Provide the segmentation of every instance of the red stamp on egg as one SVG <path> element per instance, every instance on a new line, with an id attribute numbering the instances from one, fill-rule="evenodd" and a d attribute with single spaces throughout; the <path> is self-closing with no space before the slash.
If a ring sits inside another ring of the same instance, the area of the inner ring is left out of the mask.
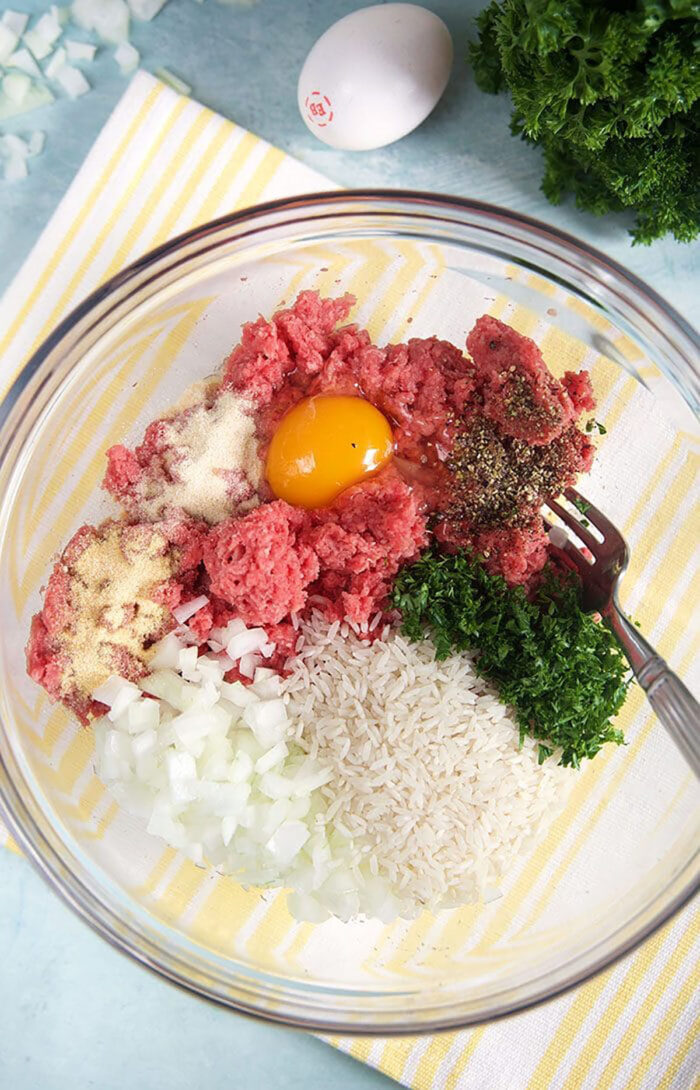
<path id="1" fill-rule="evenodd" d="M 304 104 L 307 118 L 310 122 L 318 127 L 325 127 L 332 122 L 334 114 L 332 105 L 328 96 L 324 95 L 319 90 L 315 90 L 306 96 Z"/>

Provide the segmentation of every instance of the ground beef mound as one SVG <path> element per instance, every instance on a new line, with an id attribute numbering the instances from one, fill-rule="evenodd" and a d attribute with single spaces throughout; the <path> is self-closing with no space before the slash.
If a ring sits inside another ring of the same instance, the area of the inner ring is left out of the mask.
<path id="1" fill-rule="evenodd" d="M 418 500 L 411 489 L 395 471 L 388 470 L 376 478 L 342 493 L 331 507 L 309 513 L 303 541 L 311 546 L 319 562 L 319 576 L 311 591 L 327 600 L 324 610 L 331 619 L 349 618 L 359 624 L 368 621 L 376 611 L 382 608 L 391 589 L 393 578 L 403 564 L 415 559 L 428 542 L 426 519 L 419 509 Z"/>
<path id="2" fill-rule="evenodd" d="M 50 577 L 42 610 L 34 619 L 26 655 L 31 676 L 85 720 L 97 710 L 89 693 L 112 672 L 136 679 L 146 671 L 150 645 L 173 626 L 172 610 L 183 600 L 204 593 L 210 601 L 188 623 L 199 644 L 234 617 L 264 628 L 277 650 L 268 664 L 281 670 L 297 641 L 290 615 L 317 606 L 330 618 L 364 623 L 387 605 L 394 575 L 429 543 L 430 532 L 447 549 L 471 548 L 483 556 L 487 568 L 513 584 L 533 584 L 547 559 L 548 543 L 539 509 L 591 466 L 593 446 L 576 424 L 581 413 L 595 407 L 588 374 L 566 372 L 561 382 L 551 375 L 535 343 L 489 315 L 479 319 L 467 337 L 468 356 L 451 343 L 430 336 L 383 347 L 374 346 L 367 331 L 347 322 L 354 297 L 329 300 L 307 290 L 291 307 L 244 325 L 241 340 L 225 362 L 219 378 L 192 388 L 170 411 L 150 425 L 134 451 L 120 445 L 109 450 L 105 486 L 127 511 L 128 520 L 84 527 L 72 538 Z M 269 441 L 284 414 L 302 398 L 322 394 L 364 396 L 390 419 L 395 442 L 395 459 L 376 477 L 348 489 L 326 508 L 305 511 L 273 498 L 259 472 Z M 235 469 L 245 459 L 247 476 Z"/>
<path id="3" fill-rule="evenodd" d="M 211 531 L 204 545 L 204 561 L 213 592 L 226 601 L 247 625 L 277 624 L 290 613 L 302 611 L 306 600 L 306 588 L 319 574 L 318 558 L 312 548 L 301 539 L 306 520 L 305 512 L 282 501 L 275 501 L 260 506 L 243 518 L 226 520 Z"/>
<path id="4" fill-rule="evenodd" d="M 347 295 L 339 299 L 321 299 L 317 292 L 305 291 L 299 295 L 293 307 L 280 311 L 269 321 L 261 316 L 257 321 L 244 324 L 240 343 L 233 351 L 224 365 L 223 387 L 233 389 L 244 397 L 253 401 L 261 408 L 269 403 L 290 373 L 308 378 L 320 372 L 337 344 L 340 334 L 335 332 L 336 326 L 346 318 L 355 301 L 353 296 Z"/>
<path id="5" fill-rule="evenodd" d="M 546 498 L 559 493 L 591 466 L 593 448 L 589 438 L 575 426 L 580 413 L 594 406 L 588 374 L 567 372 L 561 382 L 551 375 L 535 342 L 494 318 L 482 316 L 466 339 L 471 359 L 453 344 L 431 337 L 383 347 L 374 346 L 367 332 L 352 324 L 333 330 L 333 318 L 346 319 L 351 297 L 335 300 L 335 307 L 306 291 L 292 308 L 251 326 L 227 363 L 227 381 L 258 397 L 258 423 L 262 455 L 281 418 L 299 399 L 321 393 L 362 395 L 388 416 L 393 429 L 397 466 L 411 489 L 421 517 L 436 517 L 441 541 L 451 547 L 489 548 L 489 565 L 512 583 L 529 581 L 545 563 L 544 532 L 538 512 Z M 325 593 L 347 594 L 349 604 L 363 614 L 362 599 L 377 601 L 371 587 L 377 571 L 354 572 L 355 589 L 349 589 L 350 574 L 338 570 L 347 554 L 337 503 L 317 516 L 316 538 L 335 536 L 336 570 L 330 565 L 332 549 L 320 544 L 329 559 L 327 573 L 319 577 Z"/>
<path id="6" fill-rule="evenodd" d="M 427 542 L 426 524 L 411 490 L 396 473 L 389 471 L 366 483 L 346 490 L 330 507 L 309 512 L 278 501 L 262 505 L 243 518 L 228 520 L 210 531 L 204 545 L 204 562 L 213 593 L 228 603 L 246 624 L 269 626 L 281 623 L 290 613 L 303 611 L 311 595 L 331 620 L 348 616 L 358 624 L 368 620 L 383 604 L 390 591 L 392 579 L 403 563 L 415 558 Z"/>
<path id="7" fill-rule="evenodd" d="M 72 537 L 50 574 L 41 612 L 33 618 L 26 652 L 28 672 L 54 699 L 62 701 L 83 723 L 102 709 L 91 697 L 92 691 L 113 673 L 135 680 L 147 672 L 148 647 L 174 626 L 171 609 L 194 595 L 201 561 L 204 526 L 190 521 L 168 521 L 156 524 L 138 524 L 109 520 L 97 527 L 85 525 Z"/>
<path id="8" fill-rule="evenodd" d="M 192 386 L 166 416 L 154 421 L 147 427 L 142 441 L 132 450 L 121 443 L 109 448 L 103 486 L 125 509 L 134 520 L 153 522 L 170 517 L 191 517 L 215 524 L 231 514 L 247 510 L 258 502 L 257 490 L 261 467 L 257 453 L 258 444 L 251 403 L 220 387 L 220 383 L 213 381 Z"/>
<path id="9" fill-rule="evenodd" d="M 579 416 L 582 408 L 593 404 L 589 375 L 569 373 L 564 382 L 559 382 L 549 371 L 535 342 L 491 316 L 485 315 L 479 318 L 467 338 L 467 347 L 476 368 L 483 405 L 483 414 L 495 422 L 503 435 L 523 440 L 531 445 L 547 444 L 560 436 Z"/>

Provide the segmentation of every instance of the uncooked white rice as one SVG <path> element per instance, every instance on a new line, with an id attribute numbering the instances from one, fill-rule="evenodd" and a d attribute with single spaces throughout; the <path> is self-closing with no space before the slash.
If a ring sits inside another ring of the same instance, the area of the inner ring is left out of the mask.
<path id="1" fill-rule="evenodd" d="M 556 755 L 538 766 L 536 742 L 528 737 L 520 748 L 518 728 L 491 688 L 475 674 L 469 656 L 459 654 L 439 663 L 432 642 L 411 643 L 386 625 L 374 643 L 358 638 L 356 626 L 329 624 L 317 613 L 309 621 L 299 620 L 298 652 L 289 663 L 292 672 L 283 685 L 290 716 L 296 719 L 295 733 L 308 753 L 332 767 L 335 776 L 322 790 L 327 803 L 324 821 L 352 837 L 351 867 L 363 861 L 370 873 L 387 879 L 401 903 L 401 915 L 412 916 L 424 906 L 435 908 L 489 898 L 533 839 L 560 810 L 576 773 L 556 765 Z"/>

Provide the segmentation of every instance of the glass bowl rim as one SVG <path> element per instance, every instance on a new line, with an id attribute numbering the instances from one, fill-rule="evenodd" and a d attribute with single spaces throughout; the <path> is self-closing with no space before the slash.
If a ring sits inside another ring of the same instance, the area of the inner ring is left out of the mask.
<path id="1" fill-rule="evenodd" d="M 418 1015 L 421 1021 L 393 1022 L 347 1023 L 301 1012 L 280 1013 L 229 996 L 207 984 L 197 984 L 188 973 L 187 958 L 173 955 L 126 922 L 70 869 L 33 820 L 0 753 L 0 815 L 25 855 L 60 898 L 102 938 L 161 978 L 197 996 L 261 1020 L 318 1032 L 387 1036 L 439 1032 L 482 1024 L 544 1003 L 587 981 L 635 949 L 690 901 L 700 886 L 700 874 L 692 874 L 665 904 L 650 913 L 648 905 L 606 937 L 607 949 L 547 987 L 545 976 L 529 979 L 530 993 L 499 1006 L 497 996 L 489 1009 L 449 1017 L 441 1007 L 439 1018 Z M 92 291 L 58 324 L 26 362 L 0 402 L 0 429 L 26 386 L 48 356 L 75 327 L 112 294 L 168 256 L 197 241 L 273 213 L 290 213 L 307 210 L 309 216 L 349 205 L 342 215 L 368 214 L 367 202 L 377 202 L 375 213 L 389 213 L 391 202 L 402 201 L 401 214 L 408 217 L 432 210 L 474 213 L 487 221 L 500 221 L 551 243 L 579 261 L 586 260 L 619 284 L 626 286 L 673 327 L 691 350 L 700 351 L 700 335 L 658 292 L 613 259 L 574 236 L 524 214 L 512 212 L 497 205 L 456 196 L 401 189 L 363 188 L 323 191 L 269 201 L 230 213 L 188 230 L 146 253 Z M 696 860 L 697 853 L 685 861 L 681 875 L 675 875 L 675 886 Z M 636 929 L 631 926 L 639 915 L 646 916 Z M 572 959 L 581 963 L 591 950 Z M 525 246 L 534 240 L 527 236 Z"/>

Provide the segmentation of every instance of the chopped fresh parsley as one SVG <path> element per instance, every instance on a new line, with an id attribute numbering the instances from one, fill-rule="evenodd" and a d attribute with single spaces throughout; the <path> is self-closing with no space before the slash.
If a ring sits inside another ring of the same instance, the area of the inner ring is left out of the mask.
<path id="1" fill-rule="evenodd" d="M 607 433 L 607 429 L 599 422 L 593 419 L 589 419 L 585 427 L 586 432 L 590 433 L 595 427 L 600 435 L 604 435 Z"/>
<path id="2" fill-rule="evenodd" d="M 584 517 L 590 505 L 581 497 L 577 497 L 571 502 Z M 585 517 L 579 520 L 583 527 L 587 527 L 591 524 Z"/>
<path id="3" fill-rule="evenodd" d="M 542 148 L 544 167 L 542 190 L 551 203 L 558 204 L 567 193 L 573 193 L 578 207 L 598 215 L 629 209 L 636 217 L 632 241 L 647 244 L 669 232 L 680 242 L 692 242 L 700 229 L 700 90 L 698 0 L 493 0 L 477 17 L 479 41 L 470 48 L 477 84 L 486 92 L 510 91 L 513 105 L 511 132 Z"/>
<path id="4" fill-rule="evenodd" d="M 610 721 L 624 703 L 629 683 L 629 668 L 611 631 L 580 608 L 577 581 L 548 570 L 532 600 L 528 599 L 522 587 L 510 588 L 500 576 L 491 575 L 478 559 L 464 552 L 449 556 L 431 550 L 396 576 L 392 602 L 402 613 L 404 635 L 417 642 L 425 637 L 427 629 L 441 659 L 457 651 L 474 651 L 476 671 L 495 684 L 503 701 L 514 708 L 522 739 L 528 733 L 539 740 L 539 763 L 560 747 L 560 765 L 579 767 L 582 759 L 594 757 L 606 742 L 624 743 L 623 734 Z"/>

